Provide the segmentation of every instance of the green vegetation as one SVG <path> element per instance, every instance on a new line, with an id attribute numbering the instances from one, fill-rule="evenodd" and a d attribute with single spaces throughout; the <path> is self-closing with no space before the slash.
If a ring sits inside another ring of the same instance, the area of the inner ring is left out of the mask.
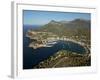
<path id="1" fill-rule="evenodd" d="M 50 37 L 52 41 L 52 38 L 58 38 L 56 37 L 61 38 L 70 39 L 74 41 L 84 43 L 84 48 L 86 48 L 88 52 L 83 54 L 79 54 L 74 52 L 63 50 L 59 51 L 52 56 L 51 56 L 45 60 L 41 62 L 33 68 L 45 68 L 60 67 L 68 67 L 83 66 L 90 66 L 91 64 L 91 59 L 90 50 L 91 40 L 90 42 L 91 37 L 89 36 L 91 36 L 90 29 L 90 21 L 79 19 L 75 19 L 75 20 L 67 22 L 68 21 L 60 21 L 58 22 L 53 20 L 47 24 L 44 25 L 37 29 L 30 30 L 27 35 L 32 39 L 33 39 L 32 45 L 29 45 L 33 47 L 34 45 L 37 48 L 43 46 L 43 44 L 46 44 L 49 40 L 50 42 Z"/>
<path id="2" fill-rule="evenodd" d="M 52 56 L 51 56 L 47 59 L 41 62 L 33 68 L 51 68 L 56 67 L 54 68 L 63 67 L 69 67 L 82 66 L 90 66 L 91 64 L 91 59 L 89 55 L 88 53 L 88 55 L 82 54 L 78 54 L 70 51 L 62 50 L 60 51 L 59 51 Z"/>
<path id="3" fill-rule="evenodd" d="M 90 35 L 91 37 L 90 30 L 90 25 L 91 27 L 90 22 L 89 20 L 75 19 L 75 20 L 67 22 L 68 21 L 60 21 L 58 22 L 53 20 L 49 22 L 49 23 L 42 26 L 38 29 L 32 31 L 38 31 L 51 33 L 58 36 L 59 37 L 66 36 L 64 37 L 69 38 L 79 41 L 86 43 L 88 45 L 90 45 L 90 37 L 91 39 Z M 42 37 L 45 38 L 49 36 L 49 34 L 48 36 L 47 34 Z"/>

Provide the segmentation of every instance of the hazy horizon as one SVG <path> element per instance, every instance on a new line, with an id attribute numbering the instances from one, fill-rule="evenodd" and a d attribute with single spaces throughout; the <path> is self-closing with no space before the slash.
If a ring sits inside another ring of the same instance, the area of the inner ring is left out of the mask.
<path id="1" fill-rule="evenodd" d="M 91 18 L 91 14 L 89 13 L 83 13 L 69 12 L 61 12 L 47 11 L 41 11 L 27 10 L 23 10 L 23 25 L 43 25 L 48 23 L 52 20 L 59 21 L 71 21 L 75 19 L 77 19 L 90 20 Z"/>

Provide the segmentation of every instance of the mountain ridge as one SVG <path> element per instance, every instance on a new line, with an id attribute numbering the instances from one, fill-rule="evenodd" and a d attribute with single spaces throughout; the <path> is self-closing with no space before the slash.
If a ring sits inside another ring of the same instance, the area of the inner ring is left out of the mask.
<path id="1" fill-rule="evenodd" d="M 60 34 L 64 34 L 75 35 L 75 34 L 80 32 L 81 31 L 83 35 L 83 33 L 87 33 L 87 31 L 89 35 L 90 29 L 90 21 L 81 19 L 76 19 L 68 22 L 66 22 L 62 21 L 64 22 L 58 21 L 56 21 L 52 20 L 48 23 L 42 26 L 39 30 L 41 31 L 52 32 L 52 33 L 60 35 Z"/>

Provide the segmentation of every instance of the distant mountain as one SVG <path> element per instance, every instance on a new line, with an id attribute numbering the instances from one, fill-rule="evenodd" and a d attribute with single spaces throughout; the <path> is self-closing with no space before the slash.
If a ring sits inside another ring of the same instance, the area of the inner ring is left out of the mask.
<path id="1" fill-rule="evenodd" d="M 80 19 L 76 19 L 72 21 L 70 21 L 70 23 L 75 25 L 76 26 L 84 28 L 90 28 L 90 20 L 84 20 Z"/>
<path id="2" fill-rule="evenodd" d="M 48 23 L 39 28 L 38 30 L 42 31 L 51 32 L 55 34 L 63 36 L 62 35 L 68 36 L 81 35 L 79 36 L 84 35 L 89 35 L 90 37 L 90 28 L 91 24 L 90 26 L 90 20 L 76 19 L 75 20 L 69 21 L 58 21 L 52 20 Z"/>

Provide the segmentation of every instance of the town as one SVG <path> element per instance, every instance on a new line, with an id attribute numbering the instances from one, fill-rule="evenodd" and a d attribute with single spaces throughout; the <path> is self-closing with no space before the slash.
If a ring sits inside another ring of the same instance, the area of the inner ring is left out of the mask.
<path id="1" fill-rule="evenodd" d="M 29 48 L 30 47 L 34 49 L 40 48 L 43 47 L 51 47 L 59 41 L 70 41 L 78 44 L 84 47 L 86 51 L 86 53 L 89 53 L 90 51 L 90 45 L 86 44 L 80 40 L 78 39 L 76 40 L 71 37 L 69 38 L 65 36 L 59 36 L 54 34 L 50 32 L 45 32 L 35 31 L 29 30 L 26 35 L 28 37 L 32 40 L 34 40 L 29 44 Z M 78 37 L 77 35 L 76 37 Z"/>

